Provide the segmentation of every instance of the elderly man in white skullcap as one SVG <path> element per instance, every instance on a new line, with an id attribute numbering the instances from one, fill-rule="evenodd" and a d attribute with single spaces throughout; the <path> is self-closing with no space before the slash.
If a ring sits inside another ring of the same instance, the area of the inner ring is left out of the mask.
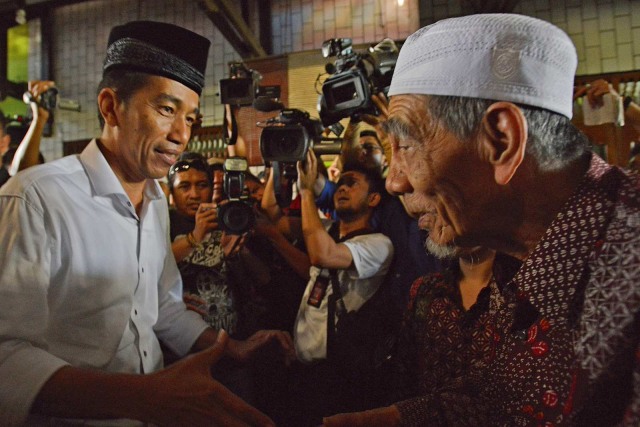
<path id="1" fill-rule="evenodd" d="M 456 247 L 486 246 L 521 260 L 517 273 L 502 277 L 494 265 L 494 286 L 489 286 L 486 306 L 470 308 L 488 313 L 488 320 L 470 331 L 463 321 L 458 329 L 437 330 L 450 323 L 437 312 L 422 313 L 426 324 L 437 325 L 431 330 L 415 332 L 449 341 L 469 337 L 459 346 L 460 369 L 441 375 L 451 380 L 429 389 L 416 387 L 422 395 L 364 413 L 339 415 L 325 419 L 326 426 L 425 426 L 432 425 L 479 426 L 640 425 L 640 179 L 591 153 L 585 137 L 571 124 L 573 79 L 577 61 L 575 50 L 567 34 L 549 23 L 525 16 L 490 14 L 444 20 L 416 31 L 402 46 L 390 89 L 389 117 L 384 125 L 392 142 L 393 156 L 386 189 L 403 196 L 407 207 L 429 233 L 426 246 L 441 257 L 456 252 Z M 422 360 L 414 359 L 416 383 L 422 382 Z M 422 352 L 436 351 L 441 341 L 424 339 L 432 344 Z M 443 359 L 436 369 L 450 365 Z"/>

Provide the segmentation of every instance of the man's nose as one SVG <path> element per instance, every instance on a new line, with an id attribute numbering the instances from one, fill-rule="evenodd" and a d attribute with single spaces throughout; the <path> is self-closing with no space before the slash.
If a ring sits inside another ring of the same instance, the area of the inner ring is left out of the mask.
<path id="1" fill-rule="evenodd" d="M 173 142 L 182 145 L 186 146 L 189 141 L 191 133 L 191 128 L 183 118 L 176 117 L 172 125 L 171 132 L 168 138 Z"/>
<path id="2" fill-rule="evenodd" d="M 194 186 L 193 186 L 189 188 L 188 194 L 189 198 L 194 199 L 200 199 L 200 197 L 199 192 L 198 192 L 196 187 Z"/>
<path id="3" fill-rule="evenodd" d="M 396 195 L 400 195 L 406 193 L 410 193 L 414 191 L 408 179 L 406 174 L 400 168 L 397 161 L 392 161 L 389 170 L 385 183 L 386 190 L 391 194 Z"/>

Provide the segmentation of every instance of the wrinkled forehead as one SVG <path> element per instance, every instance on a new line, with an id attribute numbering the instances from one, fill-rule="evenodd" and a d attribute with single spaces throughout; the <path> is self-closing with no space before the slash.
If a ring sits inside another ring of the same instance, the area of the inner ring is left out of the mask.
<path id="1" fill-rule="evenodd" d="M 415 138 L 419 137 L 419 132 L 424 129 L 428 129 L 432 127 L 436 124 L 428 108 L 430 96 L 421 94 L 404 94 L 391 97 L 389 105 L 389 112 L 387 120 L 383 122 L 381 126 L 384 132 L 389 136 L 402 139 L 411 137 Z"/>

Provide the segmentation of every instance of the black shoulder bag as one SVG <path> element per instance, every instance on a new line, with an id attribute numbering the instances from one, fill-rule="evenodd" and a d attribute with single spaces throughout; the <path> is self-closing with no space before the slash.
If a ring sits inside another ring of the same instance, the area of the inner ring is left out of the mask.
<path id="1" fill-rule="evenodd" d="M 383 392 L 390 377 L 390 358 L 393 352 L 402 313 L 397 313 L 390 302 L 388 296 L 388 281 L 385 280 L 371 298 L 366 301 L 357 311 L 347 311 L 344 304 L 337 271 L 330 270 L 330 281 L 333 291 L 328 300 L 327 343 L 327 360 L 344 375 L 348 375 L 361 381 L 366 380 L 371 382 L 369 389 Z M 372 233 L 364 228 L 335 241 L 341 242 L 358 235 Z"/>

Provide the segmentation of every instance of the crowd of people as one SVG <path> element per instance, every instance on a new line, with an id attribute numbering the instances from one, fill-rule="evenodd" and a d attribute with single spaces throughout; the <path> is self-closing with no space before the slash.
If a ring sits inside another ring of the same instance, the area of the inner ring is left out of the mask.
<path id="1" fill-rule="evenodd" d="M 416 31 L 402 46 L 388 93 L 372 95 L 379 114 L 360 116 L 346 127 L 344 150 L 328 168 L 311 148 L 295 167 L 294 198 L 282 201 L 276 167 L 264 179 L 242 172 L 243 204 L 249 206 L 251 225 L 238 233 L 222 225 L 221 212 L 230 201 L 224 167 L 186 149 L 197 121 L 210 40 L 179 26 L 137 20 L 111 29 L 97 99 L 102 131 L 82 153 L 36 166 L 42 127 L 49 115 L 36 101 L 54 82 L 30 83 L 34 120 L 11 161 L 2 158 L 7 182 L 0 195 L 0 359 L 0 417 L 5 425 L 182 425 L 385 426 L 638 425 L 640 421 L 640 180 L 637 174 L 608 164 L 591 151 L 589 141 L 571 122 L 574 98 L 583 96 L 595 106 L 605 94 L 620 95 L 604 80 L 573 89 L 578 55 L 565 32 L 544 21 L 520 15 L 485 14 L 443 20 Z M 628 125 L 640 127 L 640 106 L 625 98 L 623 106 Z M 0 150 L 10 149 L 4 116 L 0 116 Z M 157 180 L 167 182 L 166 195 Z"/>

